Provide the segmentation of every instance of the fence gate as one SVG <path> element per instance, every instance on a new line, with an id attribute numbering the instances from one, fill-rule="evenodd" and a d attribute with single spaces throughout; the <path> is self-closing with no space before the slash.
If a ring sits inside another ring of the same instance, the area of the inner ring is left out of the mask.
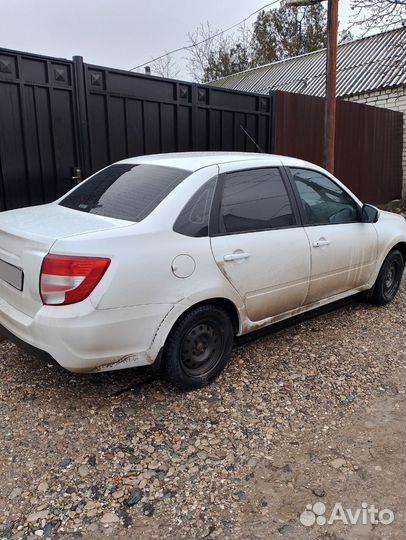
<path id="1" fill-rule="evenodd" d="M 127 157 L 145 154 L 176 151 L 207 150 L 271 151 L 272 114 L 270 97 L 144 75 L 86 64 L 80 56 L 71 61 L 0 49 L 0 210 L 9 209 L 52 201 L 67 192 L 76 182 L 110 163 Z"/>

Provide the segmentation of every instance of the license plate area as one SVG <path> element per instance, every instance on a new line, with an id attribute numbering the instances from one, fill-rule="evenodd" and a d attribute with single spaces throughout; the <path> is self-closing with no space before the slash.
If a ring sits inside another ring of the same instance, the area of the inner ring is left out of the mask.
<path id="1" fill-rule="evenodd" d="M 23 270 L 0 259 L 0 279 L 4 281 L 15 288 L 21 291 L 23 290 Z"/>

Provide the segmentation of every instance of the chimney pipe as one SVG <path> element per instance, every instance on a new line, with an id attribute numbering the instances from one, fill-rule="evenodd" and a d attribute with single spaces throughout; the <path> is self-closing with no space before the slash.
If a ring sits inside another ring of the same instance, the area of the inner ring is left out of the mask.
<path id="1" fill-rule="evenodd" d="M 151 67 L 149 66 L 145 66 L 145 74 L 150 75 L 151 75 Z"/>

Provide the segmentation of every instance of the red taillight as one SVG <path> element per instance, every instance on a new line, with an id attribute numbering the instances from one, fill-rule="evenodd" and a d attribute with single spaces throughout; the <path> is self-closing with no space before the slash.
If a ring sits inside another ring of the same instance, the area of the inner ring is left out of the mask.
<path id="1" fill-rule="evenodd" d="M 100 258 L 69 256 L 54 255 L 49 254 L 43 260 L 40 277 L 40 292 L 42 300 L 45 305 L 61 305 L 72 304 L 84 300 L 94 289 L 99 282 L 106 271 L 111 261 L 106 258 Z"/>

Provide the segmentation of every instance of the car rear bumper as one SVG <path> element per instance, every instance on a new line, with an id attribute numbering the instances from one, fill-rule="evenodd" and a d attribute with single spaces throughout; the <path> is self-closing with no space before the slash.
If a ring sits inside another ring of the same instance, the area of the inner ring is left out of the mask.
<path id="1" fill-rule="evenodd" d="M 161 323 L 174 306 L 169 304 L 155 304 L 103 310 L 95 310 L 90 301 L 86 301 L 69 306 L 43 306 L 33 318 L 14 308 L 0 298 L 0 325 L 11 339 L 23 348 L 36 355 L 54 359 L 64 368 L 73 372 L 99 372 L 153 364 L 156 358 L 151 349 L 152 343 Z"/>
<path id="2" fill-rule="evenodd" d="M 14 343 L 20 348 L 30 354 L 37 357 L 42 359 L 45 361 L 53 361 L 55 360 L 50 354 L 45 351 L 31 345 L 23 340 L 19 338 L 11 332 L 4 326 L 0 324 L 0 335 L 4 338 L 8 339 Z"/>

